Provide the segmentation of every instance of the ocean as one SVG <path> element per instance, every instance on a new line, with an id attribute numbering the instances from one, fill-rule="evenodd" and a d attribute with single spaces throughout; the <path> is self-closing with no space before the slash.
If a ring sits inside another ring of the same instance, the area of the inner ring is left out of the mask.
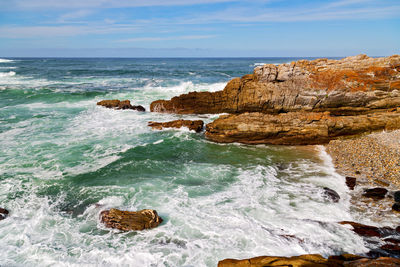
<path id="1" fill-rule="evenodd" d="M 0 222 L 0 266 L 216 266 L 218 261 L 227 258 L 246 258 L 263 255 L 289 256 L 316 252 L 325 256 L 340 253 L 364 253 L 368 251 L 362 239 L 336 221 L 353 220 L 371 223 L 370 217 L 360 212 L 352 212 L 349 193 L 343 177 L 336 173 L 330 158 L 322 146 L 312 147 L 252 146 L 236 144 L 218 144 L 206 140 L 202 134 L 183 129 L 153 130 L 147 126 L 148 121 L 167 121 L 177 119 L 202 119 L 207 123 L 217 118 L 219 114 L 201 115 L 181 115 L 150 113 L 149 106 L 152 101 L 171 97 L 192 91 L 221 91 L 229 80 L 252 72 L 255 66 L 265 63 L 286 63 L 297 59 L 293 58 L 127 59 L 101 58 L 1 58 L 0 63 L 0 207 L 10 210 L 10 216 Z M 126 232 L 105 228 L 99 220 L 99 212 L 110 207 L 126 210 L 155 209 L 164 220 L 160 227 L 140 232 Z M 145 106 L 147 113 L 129 110 L 114 110 L 96 106 L 96 102 L 105 99 L 131 100 L 132 104 Z M 340 203 L 333 203 L 324 197 L 324 187 L 332 188 L 341 195 Z"/>

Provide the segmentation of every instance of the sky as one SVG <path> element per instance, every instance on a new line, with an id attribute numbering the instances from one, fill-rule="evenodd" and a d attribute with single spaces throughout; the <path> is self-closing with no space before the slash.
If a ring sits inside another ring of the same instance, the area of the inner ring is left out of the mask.
<path id="1" fill-rule="evenodd" d="M 253 0 L 249 1 L 221 0 L 23 0 L 0 0 L 0 57 L 275 57 L 314 57 L 323 56 L 340 57 L 363 53 L 372 56 L 385 56 L 393 54 L 400 54 L 400 0 Z"/>

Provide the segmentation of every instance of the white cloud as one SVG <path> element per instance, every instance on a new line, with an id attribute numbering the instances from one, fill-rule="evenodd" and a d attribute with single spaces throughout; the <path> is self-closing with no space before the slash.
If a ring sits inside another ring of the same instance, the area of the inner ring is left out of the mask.
<path id="1" fill-rule="evenodd" d="M 105 26 L 87 26 L 89 25 L 81 26 L 67 26 L 61 25 L 63 26 L 4 26 L 0 27 L 0 38 L 30 38 L 53 37 L 64 37 L 81 35 L 98 34 L 126 33 L 130 32 L 138 31 L 138 27 L 134 25 L 114 25 L 110 27 L 109 25 Z"/>
<path id="2" fill-rule="evenodd" d="M 21 9 L 52 8 L 79 8 L 77 9 L 86 8 L 110 8 L 129 7 L 152 6 L 166 6 L 185 5 L 208 4 L 218 3 L 225 2 L 234 2 L 238 0 L 145 0 L 147 1 L 141 0 L 11 0 L 7 1 L 3 0 L 0 3 L 3 2 L 9 6 L 14 6 Z"/>
<path id="3" fill-rule="evenodd" d="M 93 13 L 93 11 L 89 10 L 81 9 L 79 10 L 67 13 L 64 14 L 60 16 L 59 20 L 62 21 L 66 21 L 85 17 Z"/>
<path id="4" fill-rule="evenodd" d="M 217 37 L 214 35 L 187 35 L 183 36 L 179 36 L 163 37 L 141 37 L 124 39 L 120 40 L 116 40 L 116 42 L 121 42 L 125 43 L 132 42 L 145 42 L 152 41 L 150 42 L 158 41 L 177 40 L 192 40 L 207 39 Z"/>

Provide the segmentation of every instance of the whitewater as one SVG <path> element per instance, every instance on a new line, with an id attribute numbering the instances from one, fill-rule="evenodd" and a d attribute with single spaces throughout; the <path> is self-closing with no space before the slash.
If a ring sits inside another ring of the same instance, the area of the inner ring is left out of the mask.
<path id="1" fill-rule="evenodd" d="M 147 121 L 167 121 L 175 119 L 202 119 L 207 123 L 217 118 L 218 114 L 200 115 L 180 115 L 108 109 L 96 106 L 96 102 L 105 99 L 129 99 L 133 104 L 144 106 L 148 112 L 151 101 L 168 98 L 192 91 L 221 91 L 229 80 L 252 72 L 252 68 L 261 63 L 285 63 L 296 59 L 286 58 L 193 59 L 76 59 L 20 58 L 22 59 L 0 59 L 0 207 L 10 209 L 10 216 L 0 222 L 0 266 L 75 266 L 79 265 L 118 266 L 216 266 L 217 262 L 225 258 L 246 258 L 263 255 L 289 256 L 310 253 L 329 255 L 343 253 L 364 253 L 368 251 L 362 239 L 347 228 L 335 222 L 347 220 L 374 224 L 372 215 L 352 212 L 347 188 L 343 177 L 336 173 L 330 158 L 322 146 L 310 147 L 249 146 L 236 144 L 217 144 L 206 140 L 202 134 L 184 130 L 154 131 L 147 126 Z M 110 208 L 128 210 L 155 209 L 165 221 L 157 228 L 139 232 L 122 232 L 106 228 L 99 222 L 100 211 Z M 333 203 L 324 197 L 324 187 L 329 187 L 341 195 L 340 203 Z"/>

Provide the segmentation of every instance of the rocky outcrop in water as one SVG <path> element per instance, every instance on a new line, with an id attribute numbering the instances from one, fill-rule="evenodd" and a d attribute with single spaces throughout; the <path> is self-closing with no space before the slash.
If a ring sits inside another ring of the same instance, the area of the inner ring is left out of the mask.
<path id="1" fill-rule="evenodd" d="M 100 212 L 101 221 L 108 227 L 111 228 L 115 228 L 123 231 L 140 230 L 148 229 L 156 227 L 163 222 L 162 218 L 158 216 L 157 212 L 154 210 L 146 209 L 135 212 L 127 211 L 123 211 L 116 209 L 111 209 Z"/>
<path id="2" fill-rule="evenodd" d="M 260 143 L 282 145 L 296 145 L 323 144 L 327 143 L 331 140 L 343 136 L 350 136 L 373 131 L 394 129 L 400 127 L 400 112 L 395 111 L 391 112 L 384 111 L 355 116 L 332 116 L 328 113 L 308 112 L 295 112 L 283 113 L 275 115 L 257 112 L 229 115 L 225 115 L 206 125 L 206 137 L 211 140 L 218 142 L 237 142 L 249 144 L 256 144 Z"/>
<path id="3" fill-rule="evenodd" d="M 138 111 L 145 112 L 145 108 L 143 106 L 137 105 L 139 106 L 131 105 L 131 104 L 129 100 L 122 100 L 124 101 L 116 100 L 103 100 L 98 102 L 97 101 L 97 105 L 103 106 L 107 108 L 120 109 L 124 110 L 127 109 L 137 110 Z"/>
<path id="4" fill-rule="evenodd" d="M 8 217 L 9 213 L 10 212 L 6 209 L 2 208 L 0 208 L 0 220 L 2 220 Z"/>
<path id="5" fill-rule="evenodd" d="M 346 225 L 350 225 L 353 232 L 354 232 L 363 238 L 366 245 L 370 250 L 367 254 L 370 257 L 376 258 L 377 257 L 393 257 L 400 258 L 400 226 L 395 229 L 390 227 L 379 227 L 367 225 L 349 221 L 343 221 L 339 224 Z M 379 242 L 376 241 L 379 240 Z"/>
<path id="6" fill-rule="evenodd" d="M 201 120 L 193 120 L 195 121 L 189 120 L 173 120 L 175 121 L 163 122 L 149 122 L 148 125 L 154 129 L 160 130 L 164 128 L 178 128 L 185 127 L 192 131 L 201 132 L 204 126 L 204 122 Z"/>
<path id="7" fill-rule="evenodd" d="M 320 59 L 311 61 L 301 60 L 287 64 L 276 65 L 268 64 L 255 68 L 253 74 L 246 75 L 241 78 L 235 78 L 228 83 L 223 91 L 213 92 L 194 92 L 175 97 L 170 100 L 159 100 L 152 103 L 150 107 L 151 111 L 185 114 L 192 113 L 202 114 L 207 113 L 237 113 L 250 112 L 275 113 L 299 111 L 309 111 L 318 112 L 329 111 L 333 114 L 358 114 L 377 109 L 386 109 L 400 106 L 400 55 L 383 58 L 370 58 L 364 55 L 354 56 L 340 60 Z"/>
<path id="8" fill-rule="evenodd" d="M 383 58 L 370 58 L 364 55 L 360 55 L 339 60 L 319 59 L 311 61 L 303 60 L 277 66 L 269 64 L 255 68 L 253 73 L 230 81 L 222 92 L 193 92 L 166 100 L 157 100 L 150 104 L 151 111 L 184 114 L 195 113 L 199 114 L 210 113 L 231 113 L 232 115 L 223 116 L 206 126 L 206 137 L 216 142 L 237 142 L 253 144 L 258 143 L 296 145 L 328 143 L 328 141 L 339 137 L 386 129 L 400 129 L 400 55 Z"/>
<path id="9" fill-rule="evenodd" d="M 305 255 L 290 257 L 284 257 L 264 256 L 241 260 L 229 259 L 222 260 L 218 263 L 218 267 L 259 267 L 274 266 L 297 267 L 340 267 L 344 266 L 353 267 L 367 267 L 377 266 L 394 267 L 400 265 L 400 259 L 383 257 L 375 259 L 371 259 L 349 254 L 345 254 L 338 256 L 332 256 L 327 259 L 317 254 L 307 254 Z"/>

